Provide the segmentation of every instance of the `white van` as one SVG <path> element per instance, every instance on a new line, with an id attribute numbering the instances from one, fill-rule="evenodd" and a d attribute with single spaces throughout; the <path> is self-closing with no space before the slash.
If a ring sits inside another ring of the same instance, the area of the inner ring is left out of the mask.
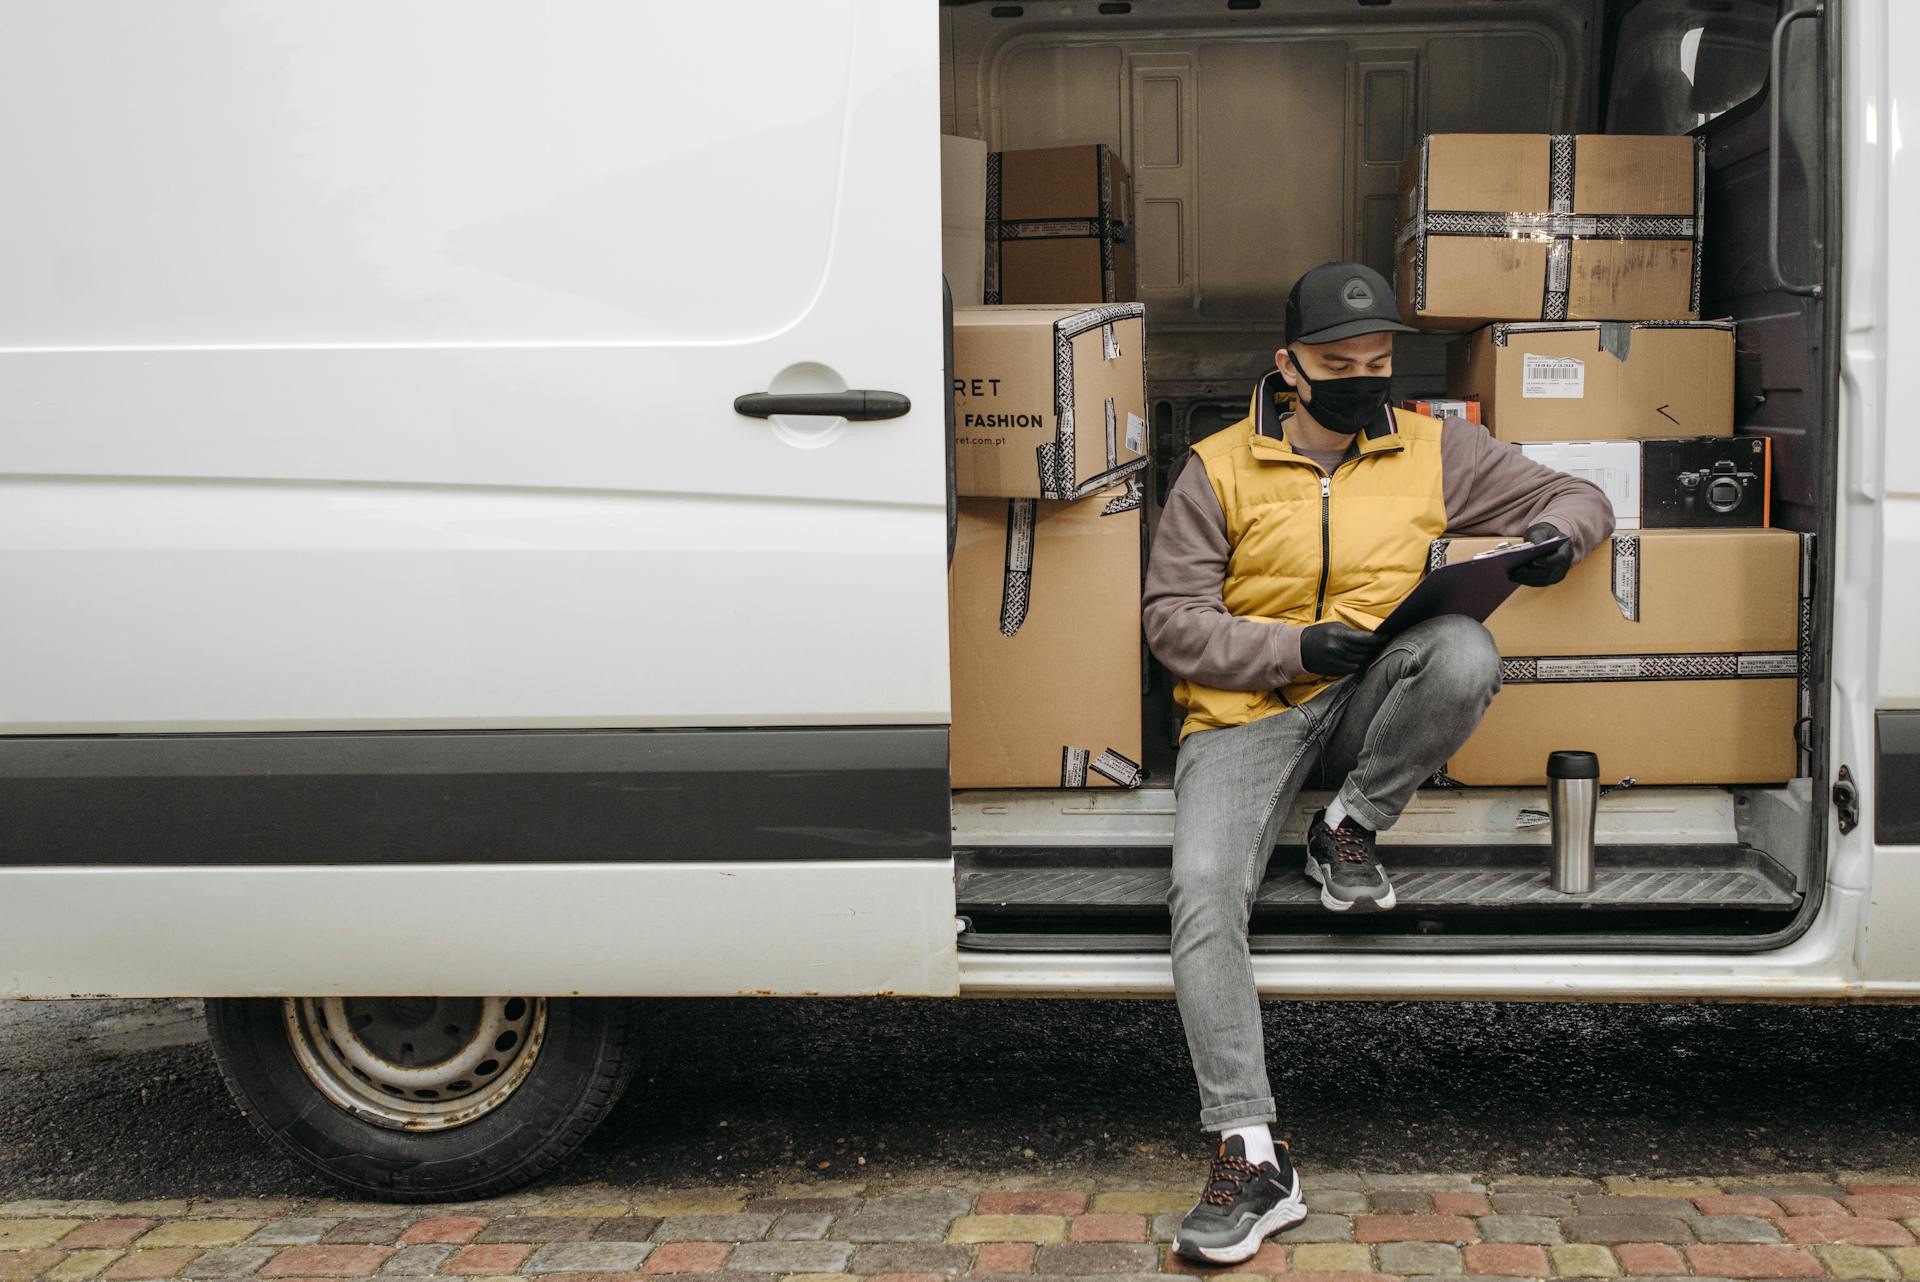
<path id="1" fill-rule="evenodd" d="M 1254 914 L 1255 974 L 1272 998 L 1900 1000 L 1920 995 L 1920 449 L 1899 408 L 1917 404 L 1914 117 L 1896 79 L 1920 61 L 1920 7 L 1891 0 L 740 0 L 722 5 L 583 0 L 366 0 L 260 5 L 221 0 L 7 0 L 0 27 L 0 997 L 202 996 L 233 1092 L 269 1139 L 365 1195 L 423 1201 L 493 1193 L 550 1169 L 612 1105 L 641 1047 L 630 998 L 657 995 L 1171 995 L 1164 898 L 1173 806 L 1165 673 L 1145 699 L 1150 780 L 1139 790 L 954 793 L 948 785 L 949 381 L 940 279 L 939 134 L 974 135 L 999 148 L 1107 142 L 1135 174 L 1157 501 L 1184 445 L 1235 418 L 1269 356 L 1291 278 L 1328 257 L 1390 264 L 1395 169 L 1425 131 L 1698 132 L 1708 140 L 1705 313 L 1739 320 L 1738 425 L 1773 438 L 1775 522 L 1816 536 L 1806 776 L 1782 787 L 1629 789 L 1601 802 L 1600 841 L 1644 875 L 1580 907 L 1536 895 L 1542 830 L 1515 826 L 1534 790 L 1429 790 L 1390 837 L 1389 867 L 1446 871 L 1392 913 L 1337 921 L 1278 896 Z M 1397 394 L 1438 392 L 1444 337 L 1401 342 Z"/>

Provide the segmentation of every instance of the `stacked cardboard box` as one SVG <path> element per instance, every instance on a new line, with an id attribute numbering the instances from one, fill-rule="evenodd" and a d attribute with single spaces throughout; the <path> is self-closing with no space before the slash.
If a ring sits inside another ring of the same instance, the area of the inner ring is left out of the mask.
<path id="1" fill-rule="evenodd" d="M 1131 303 L 1085 307 L 987 307 L 955 309 L 954 380 L 959 527 L 950 580 L 952 699 L 951 771 L 954 788 L 1137 786 L 1142 755 L 1140 606 L 1145 452 L 1144 308 Z"/>
<path id="2" fill-rule="evenodd" d="M 1460 783 L 1495 785 L 1539 784 L 1548 752 L 1573 747 L 1597 753 L 1605 782 L 1630 778 L 1641 784 L 1781 783 L 1802 771 L 1794 725 L 1809 712 L 1811 539 L 1787 530 L 1619 531 L 1551 589 L 1519 592 L 1486 621 L 1502 654 L 1502 689 L 1477 731 L 1445 767 Z M 1460 561 L 1501 541 L 1493 538 L 1452 538 L 1435 549 L 1444 562 Z"/>
<path id="3" fill-rule="evenodd" d="M 1127 169 L 1110 147 L 1095 144 L 995 152 L 987 155 L 985 177 L 985 301 L 990 304 L 1129 302 L 1138 298 L 1131 235 L 1131 182 Z"/>
<path id="4" fill-rule="evenodd" d="M 1705 139 L 1687 136 L 1435 134 L 1410 154 L 1401 171 L 1396 292 L 1404 320 L 1421 328 L 1460 329 L 1506 320 L 1676 320 L 1698 318 L 1705 195 Z"/>
<path id="5" fill-rule="evenodd" d="M 1770 515 L 1770 456 L 1768 439 L 1733 435 L 1734 325 L 1729 321 L 1620 322 L 1529 322 L 1494 323 L 1454 342 L 1449 354 L 1448 387 L 1456 395 L 1478 399 L 1486 426 L 1497 438 L 1518 444 L 1531 458 L 1596 482 L 1612 499 L 1619 528 L 1766 526 Z"/>
<path id="6" fill-rule="evenodd" d="M 951 577 L 952 787 L 1133 787 L 1140 782 L 1141 726 L 1139 659 L 1142 489 L 1138 477 L 1074 502 L 1023 498 L 962 498 Z"/>
<path id="7" fill-rule="evenodd" d="M 1479 399 L 1485 424 L 1498 439 L 1512 442 L 1732 435 L 1734 324 L 1722 320 L 1653 323 L 1580 321 L 1495 323 L 1454 342 L 1448 351 L 1449 395 Z"/>
<path id="8" fill-rule="evenodd" d="M 1803 766 L 1794 733 L 1806 696 L 1809 541 L 1769 528 L 1770 458 L 1766 439 L 1733 434 L 1734 324 L 1699 318 L 1705 161 L 1702 141 L 1691 137 L 1431 135 L 1403 169 L 1398 271 L 1402 317 L 1425 329 L 1476 328 L 1450 347 L 1447 395 L 1477 402 L 1485 428 L 1544 464 L 1593 480 L 1614 504 L 1617 533 L 1556 587 L 1516 595 L 1487 621 L 1503 653 L 1503 688 L 1480 727 L 1446 769 L 1456 781 L 1475 784 L 1539 784 L 1552 749 L 1596 751 L 1605 778 L 1650 783 L 1770 783 L 1792 778 Z M 1435 557 L 1452 561 L 1485 549 L 1493 539 L 1449 539 Z"/>
<path id="9" fill-rule="evenodd" d="M 957 488 L 960 495 L 1071 500 L 1111 485 L 1145 465 L 1144 307 L 1130 303 L 1093 307 L 989 307 L 956 309 L 954 317 L 954 378 Z"/>

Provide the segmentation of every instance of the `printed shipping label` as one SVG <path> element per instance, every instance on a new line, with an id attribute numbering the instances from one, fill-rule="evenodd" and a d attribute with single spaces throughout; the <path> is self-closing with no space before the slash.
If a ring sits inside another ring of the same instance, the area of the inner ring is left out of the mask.
<path id="1" fill-rule="evenodd" d="M 1141 417 L 1130 412 L 1126 415 L 1125 446 L 1128 451 L 1135 453 L 1143 453 L 1145 424 Z"/>
<path id="2" fill-rule="evenodd" d="M 1799 674 L 1799 660 L 1797 654 L 1744 654 L 1737 657 L 1737 671 L 1744 676 L 1794 676 Z"/>
<path id="3" fill-rule="evenodd" d="M 1584 362 L 1577 358 L 1544 356 L 1528 353 L 1523 356 L 1522 398 L 1580 399 L 1584 397 Z"/>

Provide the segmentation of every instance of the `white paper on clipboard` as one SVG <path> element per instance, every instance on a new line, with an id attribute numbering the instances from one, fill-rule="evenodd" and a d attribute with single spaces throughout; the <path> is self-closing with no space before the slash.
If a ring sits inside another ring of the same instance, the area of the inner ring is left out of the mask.
<path id="1" fill-rule="evenodd" d="M 1536 544 L 1522 543 L 1509 547 L 1492 549 L 1467 560 L 1439 567 L 1427 575 L 1375 631 L 1380 636 L 1392 636 L 1428 619 L 1448 614 L 1460 614 L 1483 622 L 1520 586 L 1507 577 L 1512 569 L 1558 549 L 1569 541 L 1565 534 Z"/>

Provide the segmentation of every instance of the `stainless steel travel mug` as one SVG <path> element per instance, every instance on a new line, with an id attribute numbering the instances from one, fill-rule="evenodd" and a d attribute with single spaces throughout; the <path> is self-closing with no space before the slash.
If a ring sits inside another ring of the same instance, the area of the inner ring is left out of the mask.
<path id="1" fill-rule="evenodd" d="M 1554 890 L 1562 893 L 1583 894 L 1593 890 L 1596 809 L 1599 771 L 1597 755 L 1587 751 L 1564 750 L 1550 753 L 1547 765 L 1550 804 L 1552 867 L 1551 882 Z"/>

